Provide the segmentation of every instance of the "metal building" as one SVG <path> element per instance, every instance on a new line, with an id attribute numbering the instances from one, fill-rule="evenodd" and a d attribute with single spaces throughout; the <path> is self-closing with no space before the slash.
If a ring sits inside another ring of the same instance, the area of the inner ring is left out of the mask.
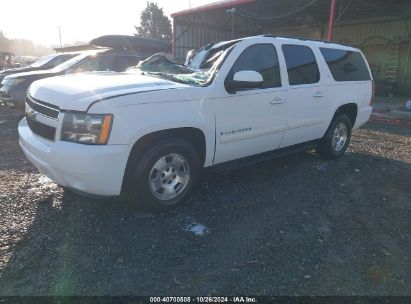
<path id="1" fill-rule="evenodd" d="M 173 51 L 176 58 L 183 59 L 189 50 L 203 46 L 208 43 L 261 34 L 271 34 L 327 40 L 331 40 L 361 48 L 369 60 L 377 85 L 377 93 L 388 95 L 401 95 L 411 97 L 411 0 L 294 0 L 226 0 L 172 14 L 173 20 Z"/>

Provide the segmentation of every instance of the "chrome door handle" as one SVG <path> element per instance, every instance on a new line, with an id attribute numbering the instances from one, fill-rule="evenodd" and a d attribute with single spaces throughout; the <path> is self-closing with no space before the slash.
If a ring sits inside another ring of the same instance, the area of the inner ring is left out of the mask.
<path id="1" fill-rule="evenodd" d="M 321 98 L 325 96 L 326 95 L 322 92 L 317 92 L 312 96 L 315 98 Z"/>
<path id="2" fill-rule="evenodd" d="M 274 97 L 269 103 L 272 105 L 281 104 L 285 102 L 286 100 L 286 98 Z"/>

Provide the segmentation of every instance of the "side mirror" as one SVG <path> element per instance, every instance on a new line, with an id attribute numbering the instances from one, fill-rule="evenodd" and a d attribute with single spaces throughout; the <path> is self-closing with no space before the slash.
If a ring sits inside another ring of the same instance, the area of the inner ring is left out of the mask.
<path id="1" fill-rule="evenodd" d="M 236 93 L 237 91 L 262 88 L 263 82 L 263 78 L 261 74 L 255 71 L 239 71 L 234 74 L 233 79 L 234 80 L 229 80 L 226 87 L 229 93 Z"/>

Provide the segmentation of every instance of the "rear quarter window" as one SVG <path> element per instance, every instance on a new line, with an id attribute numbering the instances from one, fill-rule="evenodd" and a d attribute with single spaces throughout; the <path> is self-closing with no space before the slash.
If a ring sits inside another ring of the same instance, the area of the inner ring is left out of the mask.
<path id="1" fill-rule="evenodd" d="M 372 80 L 366 64 L 362 55 L 360 52 L 346 50 L 327 48 L 320 48 L 320 52 L 321 52 L 328 66 L 335 81 L 359 81 Z"/>

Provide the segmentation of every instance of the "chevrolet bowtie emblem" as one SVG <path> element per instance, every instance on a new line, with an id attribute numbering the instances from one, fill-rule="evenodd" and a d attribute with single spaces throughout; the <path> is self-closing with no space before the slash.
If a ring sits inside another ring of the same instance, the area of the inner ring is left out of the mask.
<path id="1" fill-rule="evenodd" d="M 36 116 L 36 112 L 35 111 L 31 109 L 27 109 L 26 113 L 27 117 L 33 120 L 34 120 Z"/>

